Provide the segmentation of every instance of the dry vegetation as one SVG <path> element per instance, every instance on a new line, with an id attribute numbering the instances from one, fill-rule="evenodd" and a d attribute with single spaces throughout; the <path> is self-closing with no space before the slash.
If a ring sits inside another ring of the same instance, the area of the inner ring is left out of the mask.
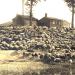
<path id="1" fill-rule="evenodd" d="M 43 64 L 42 62 L 28 61 L 22 61 L 24 62 L 16 61 L 16 60 L 19 60 L 18 56 L 19 56 L 17 53 L 16 55 L 15 52 L 16 51 L 10 50 L 5 51 L 7 50 L 1 50 L 0 53 L 0 72 L 5 72 L 5 74 L 8 74 L 6 72 L 10 73 L 8 72 L 14 72 L 12 73 L 16 72 L 16 73 L 20 72 L 21 73 L 29 71 L 38 70 L 46 68 L 48 68 L 48 65 L 47 64 Z M 11 62 L 13 61 L 10 62 L 9 60 L 15 60 L 15 61 Z M 13 54 L 14 52 L 15 55 L 14 56 L 10 55 Z"/>
<path id="2" fill-rule="evenodd" d="M 17 59 L 17 55 L 15 56 L 11 56 L 10 54 L 14 52 L 13 50 L 9 50 L 5 51 L 6 50 L 0 50 L 0 60 L 11 60 L 15 59 L 13 60 Z"/>
<path id="3" fill-rule="evenodd" d="M 35 62 L 32 61 L 28 62 L 12 62 L 8 63 L 10 62 L 4 64 L 0 64 L 0 68 L 1 66 L 0 71 L 6 70 L 15 72 L 19 72 L 28 71 L 37 70 L 44 69 L 44 68 L 49 66 L 42 64 L 44 63 L 39 62 Z"/>

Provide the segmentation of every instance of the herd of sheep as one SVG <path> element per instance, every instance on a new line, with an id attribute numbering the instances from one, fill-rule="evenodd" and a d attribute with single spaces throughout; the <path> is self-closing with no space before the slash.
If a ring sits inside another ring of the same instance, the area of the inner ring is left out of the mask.
<path id="1" fill-rule="evenodd" d="M 37 26 L 13 26 L 15 27 L 11 26 L 2 26 L 4 27 L 0 27 L 0 49 L 3 50 L 21 50 L 25 51 L 23 50 L 30 52 L 39 51 L 39 50 L 50 53 L 56 53 L 58 51 L 62 52 L 61 51 L 67 52 L 65 51 L 74 51 L 75 49 L 75 45 L 74 47 L 75 43 L 75 40 L 74 42 L 75 38 L 75 30 L 73 29 L 68 28 L 64 28 L 57 30 L 59 29 L 50 28 L 43 26 L 45 27 Z M 57 54 L 61 55 L 59 54 L 61 53 L 57 53 L 56 55 L 57 57 Z M 45 54 L 45 57 L 49 56 Z M 48 59 L 52 59 L 51 58 L 53 59 L 54 58 L 52 57 Z M 41 54 L 40 57 L 42 58 Z M 63 55 L 63 54 L 64 53 L 60 54 Z M 62 59 L 62 56 L 61 57 Z"/>

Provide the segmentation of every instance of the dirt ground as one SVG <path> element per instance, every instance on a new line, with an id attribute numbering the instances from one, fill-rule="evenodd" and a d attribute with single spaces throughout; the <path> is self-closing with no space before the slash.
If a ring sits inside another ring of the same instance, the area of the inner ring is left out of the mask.
<path id="1" fill-rule="evenodd" d="M 22 61 L 23 59 L 22 60 L 18 58 L 22 55 L 20 55 L 16 53 L 14 52 L 16 51 L 10 50 L 5 51 L 7 50 L 1 50 L 0 53 L 0 72 L 4 71 L 13 72 L 24 72 L 22 71 L 26 72 L 25 71 L 37 70 L 46 68 L 50 67 L 48 65 L 41 62 L 29 61 Z M 19 60 L 20 60 L 20 61 L 19 62 Z"/>

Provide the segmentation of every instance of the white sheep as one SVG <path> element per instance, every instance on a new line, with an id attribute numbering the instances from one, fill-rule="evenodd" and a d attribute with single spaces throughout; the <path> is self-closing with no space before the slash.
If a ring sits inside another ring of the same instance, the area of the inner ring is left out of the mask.
<path id="1" fill-rule="evenodd" d="M 74 62 L 72 61 L 74 60 L 70 59 L 69 60 L 70 65 Z"/>

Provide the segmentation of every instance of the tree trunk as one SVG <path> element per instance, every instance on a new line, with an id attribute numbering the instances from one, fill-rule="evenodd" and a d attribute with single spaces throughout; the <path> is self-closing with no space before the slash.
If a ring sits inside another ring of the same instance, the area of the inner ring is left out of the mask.
<path id="1" fill-rule="evenodd" d="M 24 0 L 22 0 L 22 15 L 24 15 Z"/>
<path id="2" fill-rule="evenodd" d="M 32 26 L 32 4 L 33 4 L 32 0 L 30 2 L 30 26 Z"/>
<path id="3" fill-rule="evenodd" d="M 74 28 L 74 6 L 72 6 L 72 21 L 71 28 Z"/>

